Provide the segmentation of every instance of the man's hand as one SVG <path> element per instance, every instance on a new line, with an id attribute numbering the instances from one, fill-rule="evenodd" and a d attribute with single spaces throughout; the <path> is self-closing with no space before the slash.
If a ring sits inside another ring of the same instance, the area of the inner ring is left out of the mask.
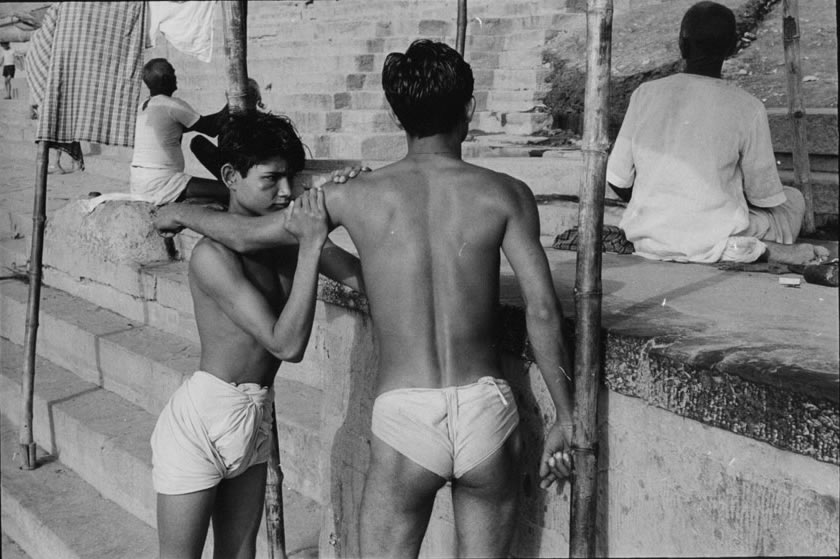
<path id="1" fill-rule="evenodd" d="M 163 206 L 153 208 L 151 212 L 154 227 L 158 230 L 159 234 L 164 237 L 171 237 L 185 228 L 177 220 L 179 208 L 177 204 L 168 204 Z"/>
<path id="2" fill-rule="evenodd" d="M 338 184 L 342 184 L 353 178 L 357 177 L 362 172 L 371 172 L 370 168 L 366 166 L 348 166 L 340 170 L 333 171 L 331 178 L 332 182 Z"/>
<path id="3" fill-rule="evenodd" d="M 291 202 L 289 206 L 285 211 L 286 215 L 285 228 L 298 239 L 301 249 L 313 248 L 320 252 L 328 233 L 327 214 L 324 202 L 324 194 L 322 188 L 312 188 Z"/>
<path id="4" fill-rule="evenodd" d="M 572 428 L 571 424 L 562 424 L 557 422 L 550 429 L 546 437 L 544 448 L 540 463 L 540 485 L 541 489 L 547 489 L 556 481 L 562 482 L 570 477 L 572 470 L 571 446 Z"/>

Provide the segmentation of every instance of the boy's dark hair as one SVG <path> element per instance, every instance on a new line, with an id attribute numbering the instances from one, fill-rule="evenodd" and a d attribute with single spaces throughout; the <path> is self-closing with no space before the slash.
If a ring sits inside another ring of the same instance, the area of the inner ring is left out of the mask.
<path id="1" fill-rule="evenodd" d="M 150 60 L 144 65 L 142 77 L 143 81 L 152 93 L 156 94 L 161 91 L 174 90 L 173 75 L 174 77 L 174 69 L 167 59 L 163 58 L 156 58 Z"/>
<path id="2" fill-rule="evenodd" d="M 421 39 L 413 42 L 405 53 L 391 53 L 387 56 L 382 73 L 382 85 L 389 104 L 405 130 L 411 136 L 420 138 L 450 131 L 466 118 L 465 109 L 473 94 L 474 80 L 470 65 L 464 61 L 459 53 L 444 43 Z"/>
<path id="3" fill-rule="evenodd" d="M 272 157 L 279 155 L 284 157 L 289 167 L 289 175 L 299 172 L 304 168 L 305 158 L 304 148 L 293 124 L 287 117 L 263 112 L 253 111 L 242 114 L 232 114 L 223 125 L 219 137 L 219 152 L 222 164 L 228 163 L 244 177 L 252 167 Z"/>
<path id="4" fill-rule="evenodd" d="M 737 45 L 736 19 L 732 10 L 718 3 L 709 1 L 702 1 L 690 7 L 685 14 L 682 20 L 680 30 L 680 46 L 683 57 L 687 59 L 709 58 L 724 59 L 734 53 Z"/>

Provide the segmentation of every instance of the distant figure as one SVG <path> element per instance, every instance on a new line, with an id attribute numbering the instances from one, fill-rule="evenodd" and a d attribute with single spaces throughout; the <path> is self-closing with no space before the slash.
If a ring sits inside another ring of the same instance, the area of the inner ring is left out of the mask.
<path id="1" fill-rule="evenodd" d="M 157 517 L 161 558 L 200 558 L 211 518 L 214 530 L 214 558 L 254 558 L 256 538 L 263 511 L 275 375 L 282 361 L 299 362 L 305 350 L 313 322 L 319 265 L 324 265 L 324 273 L 358 290 L 363 288 L 357 259 L 336 247 L 322 253 L 328 232 L 322 190 L 305 193 L 293 186 L 293 176 L 304 167 L 304 149 L 289 120 L 274 115 L 256 114 L 232 117 L 222 130 L 220 145 L 223 183 L 231 190 L 229 214 L 251 216 L 283 212 L 286 233 L 294 236 L 298 244 L 241 255 L 208 238 L 201 239 L 193 250 L 189 265 L 189 281 L 201 346 L 199 369 L 178 388 L 160 415 L 152 436 L 153 480 L 157 496 Z"/>
<path id="2" fill-rule="evenodd" d="M 544 249 L 540 244 L 538 211 L 532 191 L 520 180 L 462 161 L 462 147 L 475 106 L 472 69 L 454 49 L 442 43 L 423 40 L 414 42 L 405 53 L 389 53 L 381 75 L 386 96 L 407 135 L 408 153 L 403 159 L 370 173 L 363 173 L 346 186 L 324 185 L 330 224 L 345 227 L 359 252 L 379 354 L 378 382 L 372 418 L 371 462 L 366 477 L 360 515 L 361 558 L 417 557 L 438 490 L 451 481 L 459 557 L 507 557 L 515 529 L 522 453 L 517 402 L 502 369 L 498 332 L 501 251 L 505 254 L 516 275 L 524 299 L 527 330 L 534 355 L 556 410 L 556 422 L 548 429 L 539 469 L 543 488 L 570 475 L 571 409 L 568 381 L 570 362 L 562 331 L 562 316 Z M 295 241 L 283 228 L 283 215 L 248 218 L 177 204 L 163 208 L 155 224 L 162 231 L 187 226 L 238 250 L 253 250 Z"/>
<path id="3" fill-rule="evenodd" d="M 761 101 L 738 87 L 721 79 L 722 62 L 736 50 L 737 40 L 735 15 L 729 8 L 713 2 L 700 2 L 688 9 L 680 25 L 679 44 L 686 72 L 645 83 L 635 90 L 608 162 L 607 179 L 614 191 L 628 203 L 620 224 L 636 253 L 650 259 L 699 262 L 771 260 L 791 264 L 801 264 L 827 257 L 828 250 L 808 244 L 795 244 L 806 209 L 800 191 L 782 185 L 777 172 L 766 111 Z"/>
<path id="4" fill-rule="evenodd" d="M 9 42 L 4 41 L 0 43 L 0 48 L 2 49 L 3 63 L 3 73 L 5 89 L 5 94 L 4 99 L 12 99 L 12 88 L 11 81 L 15 76 L 15 61 L 16 51 L 12 49 Z"/>
<path id="5" fill-rule="evenodd" d="M 222 163 L 217 146 L 205 136 L 201 135 L 195 135 L 190 142 L 190 150 L 196 158 L 217 180 L 222 181 L 221 174 L 220 175 Z M 259 110 L 264 110 L 265 106 L 263 102 L 259 85 L 257 81 L 249 77 L 246 94 L 248 104 Z"/>
<path id="6" fill-rule="evenodd" d="M 226 204 L 229 196 L 227 188 L 219 181 L 190 176 L 184 173 L 185 164 L 181 144 L 183 132 L 194 131 L 216 137 L 228 111 L 226 107 L 214 114 L 202 116 L 183 100 L 171 96 L 178 87 L 174 68 L 166 59 L 156 58 L 147 62 L 143 69 L 143 80 L 150 92 L 150 98 L 141 105 L 136 122 L 134 151 L 130 172 L 130 193 L 149 197 L 157 206 L 189 198 L 210 198 Z"/>

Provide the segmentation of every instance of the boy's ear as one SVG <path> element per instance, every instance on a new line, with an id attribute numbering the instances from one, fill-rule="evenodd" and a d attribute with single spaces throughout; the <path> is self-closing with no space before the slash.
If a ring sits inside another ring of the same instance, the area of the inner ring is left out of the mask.
<path id="1" fill-rule="evenodd" d="M 391 107 L 389 106 L 387 110 L 389 115 L 391 119 L 396 125 L 400 130 L 404 130 L 404 129 L 401 123 Z"/>
<path id="2" fill-rule="evenodd" d="M 235 185 L 239 176 L 239 174 L 230 163 L 226 163 L 221 166 L 220 173 L 223 182 L 227 188 L 231 190 L 235 190 Z"/>
<path id="3" fill-rule="evenodd" d="M 468 123 L 472 121 L 476 106 L 476 101 L 474 95 L 468 102 L 465 108 L 465 112 L 466 120 Z"/>

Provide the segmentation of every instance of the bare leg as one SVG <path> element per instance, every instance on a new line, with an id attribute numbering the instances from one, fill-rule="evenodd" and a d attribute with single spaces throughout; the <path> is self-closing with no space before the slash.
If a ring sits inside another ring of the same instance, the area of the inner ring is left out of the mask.
<path id="1" fill-rule="evenodd" d="M 453 482 L 453 500 L 459 557 L 507 557 L 513 536 L 518 502 L 518 485 L 517 480 L 518 466 L 521 449 L 520 435 L 518 428 L 499 450 L 477 466 Z"/>
<path id="2" fill-rule="evenodd" d="M 266 464 L 263 463 L 250 468 L 243 474 L 234 478 L 225 480 L 219 485 L 213 514 L 214 540 L 214 559 L 253 559 L 256 551 L 256 539 L 263 513 L 266 479 Z"/>
<path id="3" fill-rule="evenodd" d="M 200 559 L 203 549 L 217 488 L 181 495 L 157 495 L 157 520 L 160 550 L 160 559 Z"/>
<path id="4" fill-rule="evenodd" d="M 361 557 L 379 558 L 383 557 L 406 558 L 417 557 L 429 520 L 437 491 L 444 485 L 446 480 L 420 466 L 395 450 L 374 435 L 371 445 L 371 462 L 366 477 L 361 506 L 360 523 Z"/>
<path id="5" fill-rule="evenodd" d="M 223 183 L 210 179 L 192 177 L 189 181 L 186 188 L 182 194 L 178 201 L 181 201 L 186 198 L 211 198 L 226 205 L 229 205 L 229 191 Z"/>
<path id="6" fill-rule="evenodd" d="M 800 243 L 789 245 L 781 244 L 773 242 L 764 241 L 767 247 L 767 259 L 771 262 L 777 262 L 785 264 L 802 265 L 824 260 L 829 257 L 829 251 L 824 247 L 807 243 Z"/>

